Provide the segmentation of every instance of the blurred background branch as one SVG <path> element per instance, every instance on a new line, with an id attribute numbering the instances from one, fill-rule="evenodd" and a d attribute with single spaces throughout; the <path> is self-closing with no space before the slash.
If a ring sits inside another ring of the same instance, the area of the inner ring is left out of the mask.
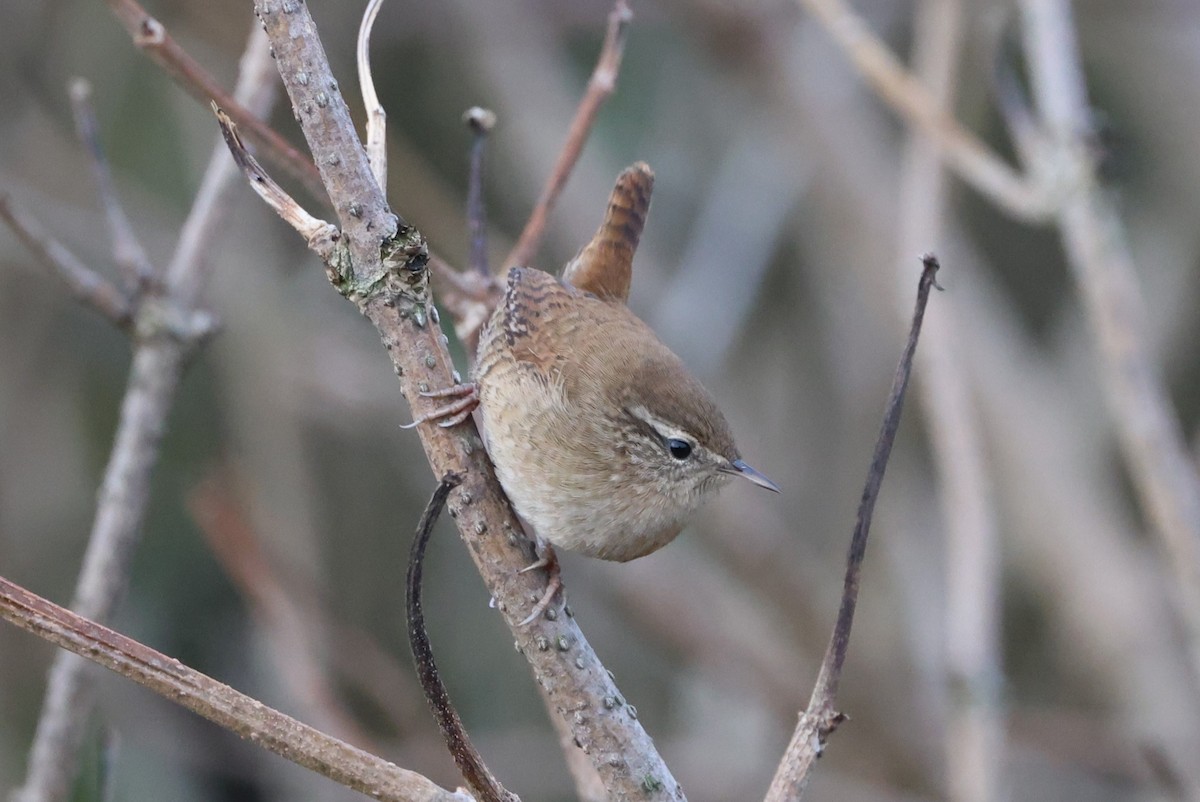
<path id="1" fill-rule="evenodd" d="M 980 417 L 964 362 L 962 327 L 966 318 L 955 293 L 946 293 L 932 308 L 918 360 L 921 379 L 918 390 L 930 431 L 945 530 L 944 586 L 945 590 L 944 655 L 931 656 L 928 662 L 942 689 L 938 707 L 944 716 L 945 782 L 948 798 L 957 802 L 986 802 L 1004 797 L 1000 785 L 1004 763 L 1003 678 L 1000 649 L 1001 571 L 997 521 Z M 928 248 L 941 253 L 947 239 L 944 232 L 947 188 L 936 143 L 914 128 L 909 133 L 899 180 L 900 213 L 896 265 L 896 296 L 902 304 L 910 281 L 912 254 Z M 927 88 L 937 116 L 952 116 L 964 32 L 965 11 L 960 0 L 921 0 L 915 12 L 913 74 Z M 956 274 L 950 286 L 958 286 L 963 280 Z"/>
<path id="2" fill-rule="evenodd" d="M 0 615 L 25 630 L 39 635 L 78 656 L 85 657 L 162 695 L 256 743 L 355 790 L 389 802 L 470 802 L 470 797 L 441 789 L 419 774 L 407 771 L 288 717 L 154 650 L 79 616 L 0 578 Z"/>
<path id="3" fill-rule="evenodd" d="M 184 365 L 211 328 L 199 310 L 199 293 L 208 275 L 208 255 L 226 193 L 236 172 L 220 150 L 215 150 L 171 262 L 158 276 L 153 274 L 122 213 L 112 211 L 117 202 L 103 177 L 107 174 L 87 109 L 77 116 L 82 137 L 92 157 L 110 225 L 116 262 L 135 276 L 127 289 L 136 312 L 132 321 L 133 363 L 117 432 L 101 488 L 95 517 L 72 605 L 82 617 L 101 622 L 110 621 L 130 582 L 133 556 L 149 502 L 150 482 Z M 55 656 L 31 752 L 26 782 L 13 798 L 32 802 L 67 798 L 92 704 L 92 677 L 81 659 L 64 651 Z M 237 97 L 263 114 L 273 99 L 268 48 L 265 38 L 254 28 L 243 59 Z M 76 107 L 82 103 L 76 90 Z"/>

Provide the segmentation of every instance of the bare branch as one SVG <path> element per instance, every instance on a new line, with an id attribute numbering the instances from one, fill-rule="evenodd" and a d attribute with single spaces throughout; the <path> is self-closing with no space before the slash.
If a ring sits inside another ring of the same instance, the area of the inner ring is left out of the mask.
<path id="1" fill-rule="evenodd" d="M 1133 262 L 1114 203 L 1099 184 L 1089 143 L 1090 113 L 1070 4 L 1061 0 L 1022 0 L 1026 50 L 1036 108 L 1051 139 L 1054 164 L 1069 177 L 1070 187 L 1057 214 L 1067 258 L 1074 272 L 1090 325 L 1096 337 L 1109 404 L 1116 422 L 1119 441 L 1143 509 L 1160 544 L 1176 587 L 1175 601 L 1186 629 L 1194 679 L 1200 680 L 1200 476 L 1162 378 L 1150 356 L 1144 333 L 1145 314 Z"/>
<path id="2" fill-rule="evenodd" d="M 201 103 L 215 102 L 226 110 L 235 123 L 243 128 L 254 142 L 265 149 L 269 159 L 305 185 L 314 198 L 325 198 L 324 189 L 317 168 L 294 147 L 250 110 L 223 89 L 214 77 L 175 41 L 161 23 L 153 17 L 135 0 L 107 0 L 108 6 L 132 38 L 134 44 L 169 74 L 178 85 Z"/>
<path id="3" fill-rule="evenodd" d="M 939 266 L 936 257 L 930 254 L 924 257 L 910 332 L 896 372 L 885 410 L 883 423 L 869 469 L 848 554 L 843 593 L 836 623 L 807 708 L 803 713 L 766 796 L 766 802 L 796 802 L 801 798 L 812 769 L 823 750 L 827 739 L 845 718 L 834 709 L 858 597 L 861 571 L 873 512 L 899 423 L 925 309 L 931 287 L 937 287 L 936 276 Z"/>
<path id="4" fill-rule="evenodd" d="M 460 484 L 460 477 L 450 474 L 443 477 L 433 494 L 421 518 L 411 546 L 406 581 L 406 618 L 410 646 L 424 693 L 450 752 L 461 774 L 480 802 L 521 802 L 517 796 L 506 789 L 489 769 L 468 735 L 437 668 L 425 624 L 422 599 L 423 565 L 426 547 L 451 489 Z"/>
<path id="5" fill-rule="evenodd" d="M 633 16 L 625 0 L 617 0 L 609 16 L 606 36 L 596 65 L 569 129 L 566 141 L 543 190 L 517 242 L 501 267 L 529 264 L 538 249 L 550 214 L 582 151 L 601 106 L 614 90 L 624 51 L 627 31 Z"/>
<path id="6" fill-rule="evenodd" d="M 196 309 L 195 300 L 205 276 L 204 258 L 211 245 L 210 232 L 223 205 L 218 200 L 235 174 L 223 156 L 211 160 L 167 276 L 167 287 L 148 287 L 137 311 L 133 361 L 113 447 L 105 471 L 94 520 L 73 600 L 73 608 L 86 618 L 99 621 L 110 619 L 128 587 L 132 559 L 148 504 L 151 478 L 185 363 L 211 328 L 211 319 Z M 31 753 L 26 783 L 14 798 L 34 802 L 64 799 L 76 766 L 78 752 L 91 705 L 91 682 L 84 662 L 73 655 L 60 652 L 53 664 Z M 243 61 L 237 95 L 255 100 L 265 110 L 269 108 L 270 94 L 258 91 L 265 72 L 253 66 L 256 59 L 249 54 Z M 247 50 L 269 61 L 269 49 L 263 35 L 252 31 Z"/>
<path id="7" fill-rule="evenodd" d="M 130 293 L 135 293 L 153 279 L 153 267 L 135 234 L 117 196 L 110 169 L 101 144 L 94 110 L 91 101 L 91 85 L 83 78 L 73 78 L 68 85 L 78 135 L 88 154 L 106 216 L 115 259 L 125 278 L 125 286 Z"/>
<path id="8" fill-rule="evenodd" d="M 470 251 L 468 268 L 482 275 L 489 275 L 486 238 L 487 218 L 484 197 L 484 166 L 487 136 L 496 124 L 496 115 L 489 110 L 478 107 L 473 107 L 464 114 L 464 119 L 473 134 L 470 156 L 470 167 L 468 185 L 467 214 L 470 240 Z"/>
<path id="9" fill-rule="evenodd" d="M 1019 174 L 951 116 L 940 110 L 928 91 L 908 72 L 894 55 L 843 0 L 796 0 L 819 20 L 878 94 L 897 114 L 936 142 L 941 156 L 959 177 L 1013 216 L 1032 222 L 1044 222 L 1053 210 L 1054 200 L 1044 188 Z"/>
<path id="10" fill-rule="evenodd" d="M 0 617 L 25 630 L 111 670 L 285 758 L 373 798 L 398 802 L 470 802 L 469 796 L 440 788 L 422 775 L 401 768 L 314 729 L 123 635 L 67 610 L 0 577 Z"/>
<path id="11" fill-rule="evenodd" d="M 331 258 L 334 246 L 340 235 L 334 226 L 309 214 L 276 183 L 246 149 L 239 136 L 233 122 L 225 112 L 214 103 L 213 108 L 227 146 L 236 164 L 248 181 L 251 187 L 264 201 L 305 239 L 311 249 L 325 260 Z"/>
<path id="12" fill-rule="evenodd" d="M 16 208 L 7 194 L 0 194 L 0 215 L 29 250 L 64 283 L 75 298 L 85 305 L 97 311 L 117 326 L 123 328 L 131 323 L 132 309 L 130 301 L 106 279 L 93 271 L 64 246 L 51 237 L 36 221 Z"/>
<path id="13" fill-rule="evenodd" d="M 385 245 L 402 250 L 404 259 L 419 252 L 424 259 L 428 254 L 424 241 L 393 242 L 398 233 L 404 238 L 411 229 L 388 207 L 383 191 L 373 175 L 368 160 L 306 6 L 287 4 L 260 4 L 255 7 L 274 48 L 278 69 L 340 223 L 341 233 L 349 258 L 345 264 L 327 266 L 342 279 L 342 290 L 349 295 L 368 291 L 386 274 L 382 251 Z"/>
<path id="14" fill-rule="evenodd" d="M 453 473 L 463 477 L 463 484 L 450 493 L 449 508 L 470 554 L 552 708 L 552 714 L 562 717 L 596 769 L 612 797 L 679 802 L 685 795 L 571 616 L 541 617 L 525 627 L 519 626 L 533 599 L 541 598 L 544 580 L 537 573 L 519 573 L 532 560 L 528 544 L 494 474 L 473 421 L 469 419 L 452 429 L 427 424 L 416 429 L 436 477 Z M 336 285 L 376 327 L 391 359 L 411 408 L 428 405 L 421 392 L 454 384 L 453 365 L 439 328 L 429 325 L 434 311 L 428 292 L 427 251 L 419 231 L 399 226 L 383 199 L 341 98 L 336 95 L 325 56 L 306 4 L 271 4 L 258 9 L 275 51 L 277 65 L 339 215 L 346 240 L 345 263 L 327 264 L 330 273 L 339 275 Z"/>
<path id="15" fill-rule="evenodd" d="M 374 22 L 384 0 L 370 0 L 363 14 L 358 34 L 356 51 L 357 57 L 357 66 L 364 105 L 367 112 L 367 129 L 366 150 L 372 171 L 378 185 L 386 194 L 387 184 L 386 122 L 386 113 L 379 100 L 374 86 L 369 57 L 369 43 Z"/>

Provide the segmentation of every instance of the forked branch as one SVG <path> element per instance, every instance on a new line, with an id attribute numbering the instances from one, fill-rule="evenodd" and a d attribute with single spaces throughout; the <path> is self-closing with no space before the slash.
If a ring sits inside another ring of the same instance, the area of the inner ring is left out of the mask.
<path id="1" fill-rule="evenodd" d="M 420 394 L 455 384 L 453 365 L 439 327 L 433 325 L 435 311 L 428 293 L 428 253 L 421 234 L 398 219 L 386 204 L 332 75 L 306 4 L 259 4 L 257 11 L 273 46 L 277 66 L 339 216 L 341 236 L 326 265 L 338 288 L 376 326 L 411 407 L 420 409 L 429 402 Z M 469 418 L 451 429 L 423 424 L 416 429 L 435 475 L 459 474 L 463 483 L 449 494 L 448 506 L 488 589 L 556 715 L 567 723 L 577 747 L 587 754 L 611 797 L 679 802 L 684 795 L 631 709 L 612 700 L 624 699 L 571 616 L 542 617 L 522 628 L 532 598 L 540 598 L 544 578 L 534 573 L 519 573 L 531 560 L 530 547 L 500 487 L 473 422 Z"/>
<path id="2" fill-rule="evenodd" d="M 1037 180 L 1039 175 L 1024 176 L 1006 163 L 975 135 L 965 128 L 952 116 L 943 112 L 930 92 L 908 72 L 891 51 L 844 0 L 796 0 L 817 17 L 880 97 L 903 118 L 929 136 L 938 146 L 940 155 L 962 179 L 1005 211 L 1020 219 L 1039 223 L 1048 219 L 1054 207 L 1050 193 Z"/>
<path id="3" fill-rule="evenodd" d="M 98 312 L 119 328 L 126 328 L 133 318 L 131 301 L 109 281 L 86 265 L 72 252 L 56 240 L 33 218 L 14 206 L 9 196 L 0 193 L 0 215 L 26 247 L 37 256 L 39 261 L 56 275 L 78 301 Z"/>

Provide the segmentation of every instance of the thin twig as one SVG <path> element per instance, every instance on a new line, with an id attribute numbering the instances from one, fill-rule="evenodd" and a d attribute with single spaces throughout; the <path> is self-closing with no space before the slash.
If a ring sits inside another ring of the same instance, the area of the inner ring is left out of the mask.
<path id="1" fill-rule="evenodd" d="M 132 38 L 133 43 L 163 69 L 182 88 L 201 103 L 215 102 L 226 110 L 235 123 L 242 127 L 254 142 L 264 149 L 269 159 L 305 185 L 314 198 L 325 199 L 324 191 L 319 173 L 313 163 L 262 120 L 262 115 L 256 114 L 224 90 L 213 76 L 177 43 L 161 23 L 147 12 L 136 0 L 107 0 L 108 6 Z"/>
<path id="2" fill-rule="evenodd" d="M 487 766 L 471 741 L 446 689 L 435 662 L 424 619 L 422 598 L 423 563 L 427 545 L 450 491 L 461 483 L 460 477 L 450 473 L 442 478 L 420 519 L 410 551 L 406 583 L 406 615 L 409 640 L 421 685 L 451 755 L 468 785 L 481 802 L 519 802 L 518 798 L 504 787 Z"/>
<path id="3" fill-rule="evenodd" d="M 502 295 L 502 284 L 491 274 L 485 275 L 476 270 L 456 271 L 431 252 L 429 264 L 434 293 L 439 306 L 449 314 L 457 336 L 469 354 L 474 355 L 482 328 L 497 305 Z"/>
<path id="4" fill-rule="evenodd" d="M 842 597 L 836 622 L 807 708 L 803 713 L 766 796 L 766 802 L 795 802 L 800 799 L 816 760 L 820 757 L 827 739 L 844 719 L 844 715 L 836 711 L 835 705 L 858 597 L 861 572 L 873 511 L 898 427 L 922 321 L 931 286 L 937 288 L 936 276 L 939 266 L 937 258 L 930 254 L 923 257 L 923 270 L 920 278 L 910 332 L 897 369 L 885 409 L 884 419 L 869 469 L 849 549 Z"/>
<path id="5" fill-rule="evenodd" d="M 501 267 L 505 269 L 511 266 L 528 264 L 538 249 L 550 214 L 582 151 L 601 106 L 614 91 L 624 51 L 627 31 L 633 16 L 625 0 L 617 0 L 609 17 L 606 35 L 601 52 L 585 92 L 570 126 L 566 140 L 544 188 L 517 242 Z"/>
<path id="6" fill-rule="evenodd" d="M 242 103 L 224 91 L 213 77 L 173 39 L 161 24 L 147 13 L 135 0 L 108 0 L 108 4 L 132 37 L 135 45 L 144 51 L 193 98 L 202 103 L 220 106 L 247 137 L 264 150 L 268 159 L 302 182 L 314 198 L 325 199 L 326 195 L 320 174 L 315 165 Z M 444 261 L 431 255 L 431 264 L 437 274 L 452 274 L 457 273 Z"/>
<path id="7" fill-rule="evenodd" d="M 159 652 L 59 606 L 0 577 L 0 617 L 25 630 L 126 677 L 160 695 L 285 758 L 376 799 L 397 802 L 470 802 L 469 796 L 444 790 L 422 775 L 398 767 L 325 734 L 275 710 Z"/>
<path id="8" fill-rule="evenodd" d="M 896 57 L 844 0 L 796 0 L 819 20 L 880 97 L 901 117 L 936 141 L 941 156 L 957 175 L 1008 213 L 1020 219 L 1032 222 L 1044 221 L 1053 211 L 1053 199 L 1043 187 L 1020 174 L 1002 160 L 976 136 L 961 126 L 953 117 L 939 109 L 927 89 L 906 70 Z"/>
<path id="9" fill-rule="evenodd" d="M 374 85 L 369 56 L 369 46 L 372 29 L 383 0 L 370 0 L 363 14 L 358 34 L 356 50 L 358 74 L 365 108 L 367 112 L 367 127 L 366 150 L 372 171 L 378 184 L 385 193 L 387 188 L 386 113 L 379 100 Z"/>
<path id="10" fill-rule="evenodd" d="M 680 802 L 685 796 L 632 710 L 621 701 L 623 697 L 572 617 L 539 618 L 526 627 L 519 626 L 533 598 L 541 598 L 544 580 L 535 573 L 519 573 L 532 560 L 528 544 L 500 486 L 471 419 L 452 430 L 430 425 L 416 428 L 435 476 L 462 475 L 463 484 L 451 492 L 449 507 L 468 550 L 555 715 L 562 717 L 598 772 L 611 797 Z M 421 391 L 447 387 L 454 382 L 453 364 L 438 326 L 429 325 L 434 315 L 428 291 L 427 252 L 421 232 L 400 225 L 384 203 L 341 97 L 329 92 L 333 79 L 307 5 L 259 5 L 259 13 L 273 45 L 278 68 L 339 215 L 348 247 L 335 253 L 339 262 L 326 267 L 339 278 L 335 284 L 377 328 L 401 383 L 401 389 L 413 409 L 429 406 Z M 303 67 L 307 79 L 301 82 L 295 73 Z"/>
<path id="11" fill-rule="evenodd" d="M 87 151 L 106 217 L 115 260 L 124 275 L 126 292 L 134 293 L 152 280 L 154 270 L 129 221 L 117 196 L 111 172 L 101 144 L 95 112 L 91 102 L 91 85 L 83 78 L 73 78 L 69 84 L 69 92 L 78 136 Z"/>
<path id="12" fill-rule="evenodd" d="M 1097 344 L 1109 405 L 1116 423 L 1118 438 L 1142 507 L 1158 540 L 1176 588 L 1176 605 L 1187 632 L 1187 642 L 1194 679 L 1200 682 L 1200 473 L 1188 449 L 1183 430 L 1157 366 L 1150 357 L 1144 333 L 1145 311 L 1123 226 L 1113 202 L 1099 184 L 1089 140 L 1091 125 L 1086 89 L 1070 4 L 1061 0 L 1024 0 L 1022 4 L 1026 54 L 1036 108 L 1050 138 L 1056 167 L 1065 173 L 1071 186 L 1057 214 L 1064 245 Z"/>
<path id="13" fill-rule="evenodd" d="M 37 256 L 40 262 L 53 271 L 78 301 L 98 312 L 120 328 L 125 328 L 131 323 L 132 305 L 125 295 L 105 278 L 92 270 L 69 250 L 50 236 L 38 222 L 15 207 L 7 194 L 0 194 L 0 215 L 26 247 Z"/>
<path id="14" fill-rule="evenodd" d="M 947 794 L 952 802 L 988 802 L 996 797 L 1004 734 L 999 705 L 1001 674 L 999 666 L 999 542 L 979 421 L 963 365 L 960 305 L 949 301 L 928 320 L 920 366 L 923 381 L 917 386 L 934 453 L 945 537 L 945 676 L 940 678 L 949 719 L 944 737 Z M 910 131 L 901 179 L 900 234 L 896 295 L 906 301 L 909 290 L 908 255 L 923 247 L 936 246 L 942 239 L 946 184 L 935 144 L 917 130 Z M 917 6 L 913 68 L 926 86 L 938 112 L 952 109 L 962 33 L 962 0 L 925 0 Z"/>
<path id="15" fill-rule="evenodd" d="M 473 107 L 464 114 L 464 119 L 473 134 L 470 155 L 470 164 L 468 184 L 467 212 L 470 246 L 468 269 L 485 276 L 489 274 L 486 237 L 487 219 L 484 197 L 484 167 L 487 137 L 496 123 L 496 116 L 492 111 L 479 107 Z"/>
<path id="16" fill-rule="evenodd" d="M 312 250 L 327 261 L 331 256 L 333 248 L 340 235 L 336 228 L 327 222 L 311 215 L 304 209 L 271 178 L 245 147 L 233 122 L 225 112 L 214 103 L 212 107 L 227 147 L 236 164 L 260 198 L 304 238 Z"/>
<path id="17" fill-rule="evenodd" d="M 163 287 L 149 287 L 139 304 L 133 360 L 115 439 L 100 490 L 98 504 L 72 606 L 80 615 L 99 622 L 110 619 L 128 587 L 132 560 L 149 500 L 151 478 L 184 365 L 212 326 L 195 306 L 211 241 L 209 234 L 222 207 L 219 196 L 236 173 L 224 158 L 211 160 Z M 62 652 L 54 660 L 31 752 L 26 782 L 13 798 L 33 802 L 64 799 L 76 766 L 78 752 L 91 706 L 91 680 L 83 660 Z M 254 97 L 264 111 L 269 107 L 270 94 L 258 91 L 264 71 L 250 65 L 257 60 L 269 60 L 269 49 L 264 37 L 253 28 L 237 90 L 238 97 Z"/>

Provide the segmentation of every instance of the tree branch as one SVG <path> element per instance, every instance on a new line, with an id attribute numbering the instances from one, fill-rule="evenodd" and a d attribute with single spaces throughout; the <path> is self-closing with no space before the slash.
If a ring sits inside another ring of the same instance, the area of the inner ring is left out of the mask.
<path id="1" fill-rule="evenodd" d="M 307 8 L 303 3 L 263 3 L 257 9 L 274 49 L 278 68 L 343 225 L 343 241 L 326 264 L 338 287 L 378 329 L 415 416 L 433 403 L 419 393 L 453 384 L 453 367 L 440 330 L 429 324 L 434 315 L 428 291 L 427 251 L 421 233 L 403 226 L 386 206 L 333 79 Z M 568 724 L 579 747 L 588 754 L 613 798 L 681 801 L 683 793 L 571 616 L 538 619 L 526 627 L 517 626 L 541 592 L 543 579 L 536 573 L 517 573 L 532 560 L 529 545 L 495 477 L 473 422 L 469 419 L 449 430 L 430 423 L 416 428 L 435 475 L 458 474 L 464 482 L 450 494 L 449 509 L 488 588 L 554 710 Z"/>
<path id="2" fill-rule="evenodd" d="M 128 298 L 109 281 L 86 265 L 68 249 L 52 237 L 38 222 L 15 207 L 7 194 L 0 194 L 0 215 L 26 247 L 63 282 L 74 298 L 86 306 L 98 312 L 119 328 L 126 328 L 131 322 L 132 306 Z"/>
<path id="3" fill-rule="evenodd" d="M 625 0 L 617 0 L 609 16 L 607 32 L 601 52 L 586 90 L 570 126 L 566 140 L 544 188 L 525 226 L 512 250 L 501 266 L 502 271 L 511 266 L 529 264 L 539 246 L 551 211 L 582 151 L 601 106 L 614 91 L 623 55 L 626 36 L 632 14 Z"/>
<path id="4" fill-rule="evenodd" d="M 101 486 L 98 504 L 72 605 L 83 617 L 101 622 L 110 619 L 128 586 L 131 565 L 149 499 L 150 482 L 184 365 L 201 341 L 211 332 L 212 320 L 196 308 L 196 298 L 207 271 L 203 268 L 211 245 L 211 231 L 223 206 L 219 199 L 236 173 L 224 157 L 211 160 L 165 280 L 145 285 L 133 324 L 134 354 L 115 439 Z M 83 660 L 62 652 L 54 659 L 31 753 L 25 786 L 14 794 L 14 799 L 35 802 L 65 799 L 76 766 L 78 751 L 92 703 L 90 678 Z M 238 87 L 239 97 L 254 97 L 264 111 L 269 105 L 270 94 L 258 91 L 264 72 L 255 62 L 270 62 L 265 38 L 254 31 L 247 46 Z"/>
<path id="5" fill-rule="evenodd" d="M 1022 176 L 947 113 L 940 109 L 928 90 L 907 71 L 895 56 L 843 0 L 796 0 L 817 18 L 876 92 L 899 116 L 931 138 L 938 146 L 940 155 L 959 177 L 1002 209 L 1020 219 L 1032 222 L 1046 221 L 1053 209 L 1053 198 L 1039 183 Z"/>
<path id="6" fill-rule="evenodd" d="M 1144 331 L 1145 312 L 1132 259 L 1115 205 L 1099 184 L 1089 142 L 1090 112 L 1070 4 L 1061 0 L 1022 0 L 1025 46 L 1035 103 L 1051 143 L 1053 164 L 1068 176 L 1069 189 L 1056 213 L 1067 257 L 1074 274 L 1097 345 L 1104 380 L 1122 451 L 1143 509 L 1152 524 L 1177 591 L 1174 595 L 1186 631 L 1193 678 L 1200 682 L 1200 477 L 1162 377 L 1149 354 Z"/>
<path id="7" fill-rule="evenodd" d="M 77 78 L 70 81 L 69 90 L 78 136 L 88 154 L 106 216 L 115 260 L 125 277 L 127 291 L 134 292 L 151 280 L 154 270 L 145 252 L 137 238 L 117 196 L 111 173 L 101 145 L 95 113 L 91 103 L 91 86 L 85 79 Z"/>
<path id="8" fill-rule="evenodd" d="M 930 287 L 936 287 L 937 259 L 931 254 L 925 256 L 909 336 L 900 360 L 885 409 L 884 420 L 869 469 L 848 553 L 843 593 L 836 623 L 807 708 L 803 712 L 766 796 L 766 802 L 799 802 L 816 761 L 822 754 L 826 741 L 846 717 L 834 709 L 858 597 L 861 571 L 874 508 L 899 423 Z"/>
<path id="9" fill-rule="evenodd" d="M 396 802 L 471 802 L 468 795 L 446 791 L 421 775 L 399 767 L 338 740 L 277 711 L 169 657 L 86 618 L 77 615 L 0 577 L 0 617 L 69 651 L 105 667 L 235 733 L 291 761 L 374 798 Z"/>

